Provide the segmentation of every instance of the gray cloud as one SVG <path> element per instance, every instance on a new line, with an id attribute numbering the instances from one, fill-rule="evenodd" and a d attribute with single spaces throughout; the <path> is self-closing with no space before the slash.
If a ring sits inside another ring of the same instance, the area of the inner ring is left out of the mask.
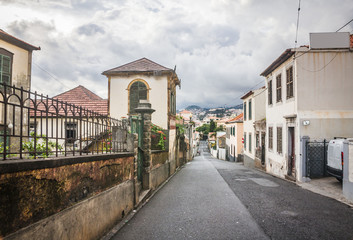
<path id="1" fill-rule="evenodd" d="M 85 35 L 89 36 L 94 35 L 97 33 L 99 33 L 104 34 L 105 32 L 103 28 L 95 24 L 87 24 L 78 28 L 78 30 L 77 30 L 79 34 Z"/>
<path id="2" fill-rule="evenodd" d="M 100 72 L 140 58 L 146 57 L 172 69 L 177 64 L 177 72 L 182 81 L 182 89 L 178 90 L 177 101 L 178 109 L 193 104 L 210 107 L 214 106 L 235 105 L 240 102 L 239 96 L 264 79 L 258 75 L 286 49 L 294 46 L 298 2 L 290 0 L 278 1 L 246 0 L 234 0 L 212 1 L 198 0 L 162 1 L 156 0 L 88 1 L 80 0 L 42 1 L 16 0 L 12 1 L 0 0 L 5 5 L 0 10 L 0 19 L 4 25 L 4 30 L 36 46 L 41 46 L 42 50 L 34 53 L 34 62 L 57 78 L 59 82 L 35 65 L 33 67 L 33 89 L 46 93 L 52 96 L 81 84 L 96 92 L 103 97 L 107 96 L 107 80 Z M 342 0 L 339 4 L 329 0 L 302 1 L 298 39 L 299 45 L 309 44 L 308 32 L 323 31 L 334 31 L 350 20 L 353 7 L 350 0 Z M 352 31 L 352 23 L 344 31 Z M 8 14 L 15 11 L 16 15 Z"/>

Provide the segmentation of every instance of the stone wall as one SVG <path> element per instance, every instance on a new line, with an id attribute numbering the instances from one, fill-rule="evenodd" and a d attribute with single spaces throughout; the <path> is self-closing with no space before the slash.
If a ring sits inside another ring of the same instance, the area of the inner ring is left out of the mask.
<path id="1" fill-rule="evenodd" d="M 0 162 L 0 222 L 0 236 L 5 236 L 17 230 L 61 211 L 95 195 L 126 181 L 133 179 L 134 169 L 134 157 L 132 153 L 130 154 L 116 154 L 89 156 L 77 156 L 69 158 L 64 158 L 28 160 L 9 160 Z"/>

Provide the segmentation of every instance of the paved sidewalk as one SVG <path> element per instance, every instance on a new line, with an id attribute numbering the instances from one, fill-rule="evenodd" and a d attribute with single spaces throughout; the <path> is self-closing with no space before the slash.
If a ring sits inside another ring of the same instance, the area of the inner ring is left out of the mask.
<path id="1" fill-rule="evenodd" d="M 189 163 L 177 174 L 136 214 L 112 239 L 269 239 L 258 225 L 245 207 L 220 175 L 214 166 L 205 156 L 202 155 L 197 157 Z"/>

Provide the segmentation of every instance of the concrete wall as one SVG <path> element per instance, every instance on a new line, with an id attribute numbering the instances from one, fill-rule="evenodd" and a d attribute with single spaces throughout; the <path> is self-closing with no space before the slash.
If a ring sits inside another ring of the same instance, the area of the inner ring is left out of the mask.
<path id="1" fill-rule="evenodd" d="M 218 159 L 223 160 L 227 159 L 226 158 L 226 150 L 224 149 L 218 149 Z"/>
<path id="2" fill-rule="evenodd" d="M 160 185 L 166 180 L 168 179 L 169 175 L 169 162 L 166 163 L 161 165 L 160 165 L 157 167 L 152 169 L 151 172 L 151 188 L 154 189 L 155 189 Z"/>
<path id="3" fill-rule="evenodd" d="M 343 193 L 346 198 L 353 202 L 353 141 L 350 141 L 348 147 L 349 155 L 348 157 L 348 161 L 344 163 L 344 170 L 343 177 L 344 175 L 343 182 Z"/>
<path id="4" fill-rule="evenodd" d="M 104 235 L 108 231 L 120 220 L 133 209 L 134 192 L 133 187 L 133 182 L 129 180 L 114 187 L 95 196 L 85 200 L 61 212 L 51 216 L 4 238 L 5 240 L 20 239 L 30 239 L 45 240 L 49 239 L 56 240 L 69 240 L 74 239 L 81 240 L 98 239 Z"/>
<path id="5" fill-rule="evenodd" d="M 244 166 L 252 168 L 256 167 L 255 166 L 255 164 L 254 159 L 253 159 L 246 155 L 243 155 L 243 160 Z"/>
<path id="6" fill-rule="evenodd" d="M 141 80 L 147 82 L 149 88 L 148 93 L 148 99 L 152 106 L 156 111 L 152 115 L 152 122 L 157 125 L 164 129 L 168 129 L 168 85 L 167 76 L 157 76 L 135 75 L 130 76 L 126 76 L 122 77 L 118 76 L 112 76 L 110 82 L 110 114 L 112 118 L 120 119 L 123 117 L 127 117 L 129 111 L 128 107 L 129 95 L 128 87 L 131 82 L 135 80 Z"/>
<path id="7" fill-rule="evenodd" d="M 9 160 L 0 162 L 0 203 L 2 207 L 0 209 L 0 235 L 4 236 L 63 210 L 95 195 L 101 192 L 116 186 L 121 183 L 133 179 L 134 171 L 134 157 L 132 153 L 127 154 L 112 154 L 89 156 L 81 156 L 62 158 L 27 160 Z M 85 221 L 84 217 L 74 218 L 78 225 Z M 101 225 L 101 231 L 104 231 L 107 226 Z M 73 229 L 68 228 L 67 232 L 74 231 Z"/>
<path id="8" fill-rule="evenodd" d="M 333 110 L 342 114 L 343 119 L 344 115 L 349 113 L 352 119 L 353 105 L 352 107 L 353 99 L 353 83 L 352 79 L 353 75 L 353 52 L 347 50 L 345 51 L 338 51 L 311 51 L 302 55 L 297 60 L 296 69 L 297 67 L 297 82 L 298 109 L 304 111 L 323 111 L 323 115 L 328 110 Z"/>

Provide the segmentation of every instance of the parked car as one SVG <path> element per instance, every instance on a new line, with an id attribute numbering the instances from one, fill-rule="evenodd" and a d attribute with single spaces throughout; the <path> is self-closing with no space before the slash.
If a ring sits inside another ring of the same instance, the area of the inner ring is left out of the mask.
<path id="1" fill-rule="evenodd" d="M 340 181 L 344 180 L 343 179 L 343 171 L 344 163 L 348 158 L 348 147 L 349 139 L 334 139 L 329 142 L 328 150 L 327 167 L 327 172 L 331 175 L 335 177 Z"/>

